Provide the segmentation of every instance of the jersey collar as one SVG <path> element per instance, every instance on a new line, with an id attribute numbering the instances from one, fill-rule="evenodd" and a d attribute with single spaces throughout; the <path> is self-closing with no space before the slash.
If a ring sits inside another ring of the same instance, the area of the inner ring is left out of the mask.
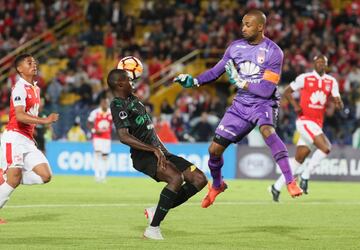
<path id="1" fill-rule="evenodd" d="M 314 70 L 313 69 L 313 74 L 317 77 L 321 79 L 323 79 L 326 75 L 326 73 L 323 74 L 323 76 L 321 76 Z"/>
<path id="2" fill-rule="evenodd" d="M 18 82 L 20 83 L 24 83 L 22 84 L 27 85 L 32 87 L 36 87 L 37 85 L 37 81 L 34 81 L 34 84 L 32 84 L 28 82 L 24 79 L 22 77 L 18 76 Z"/>

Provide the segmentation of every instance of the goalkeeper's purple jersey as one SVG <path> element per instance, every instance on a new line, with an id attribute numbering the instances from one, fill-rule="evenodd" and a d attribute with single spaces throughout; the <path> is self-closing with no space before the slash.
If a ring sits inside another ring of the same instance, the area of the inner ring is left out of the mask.
<path id="1" fill-rule="evenodd" d="M 281 73 L 283 58 L 283 53 L 279 46 L 269 39 L 270 38 L 265 37 L 262 42 L 256 45 L 251 45 L 244 39 L 237 40 L 231 43 L 228 48 L 227 48 L 223 57 L 214 67 L 201 74 L 197 78 L 200 85 L 214 80 L 221 76 L 225 71 L 225 65 L 228 60 L 232 59 L 239 73 L 240 77 L 252 85 L 250 89 L 257 89 L 251 92 L 248 90 L 238 89 L 237 94 L 234 100 L 246 105 L 251 105 L 263 103 L 268 103 L 274 105 L 279 100 L 279 96 L 276 85 L 279 82 Z M 265 97 L 255 94 L 257 92 L 261 92 L 266 89 L 269 90 L 270 87 L 270 97 Z"/>

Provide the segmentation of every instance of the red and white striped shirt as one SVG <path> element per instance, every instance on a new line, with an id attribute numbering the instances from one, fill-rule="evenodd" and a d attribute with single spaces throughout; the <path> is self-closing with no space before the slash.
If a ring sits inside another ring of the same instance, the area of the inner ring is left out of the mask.
<path id="1" fill-rule="evenodd" d="M 302 109 L 302 113 L 298 119 L 305 120 L 310 120 L 316 122 L 322 128 L 326 104 L 330 95 L 334 97 L 340 97 L 339 89 L 337 80 L 333 77 L 331 75 L 325 74 L 321 76 L 315 71 L 311 72 L 305 73 L 299 75 L 294 81 L 290 83 L 290 87 L 295 91 L 300 90 L 300 105 Z"/>
<path id="2" fill-rule="evenodd" d="M 15 85 L 12 89 L 10 102 L 10 106 L 9 121 L 7 125 L 6 129 L 10 131 L 15 131 L 22 134 L 28 138 L 33 139 L 33 135 L 34 129 L 36 125 L 34 124 L 27 124 L 17 121 L 15 111 L 15 107 L 20 106 L 25 106 L 25 112 L 33 116 L 38 116 L 39 109 L 40 105 L 40 88 L 36 84 L 32 85 L 22 78 L 20 76 Z"/>
<path id="3" fill-rule="evenodd" d="M 98 133 L 93 133 L 93 138 L 111 139 L 112 125 L 112 117 L 110 109 L 108 109 L 104 112 L 101 108 L 97 108 L 91 112 L 89 116 L 88 121 L 94 124 L 94 128 Z"/>

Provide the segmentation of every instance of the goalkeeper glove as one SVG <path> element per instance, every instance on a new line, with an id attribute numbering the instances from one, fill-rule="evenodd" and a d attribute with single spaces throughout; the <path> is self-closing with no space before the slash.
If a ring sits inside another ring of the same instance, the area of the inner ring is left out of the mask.
<path id="1" fill-rule="evenodd" d="M 174 78 L 174 82 L 178 82 L 182 87 L 186 88 L 190 88 L 194 86 L 199 86 L 198 80 L 197 79 L 192 77 L 191 75 L 187 74 L 179 74 L 178 76 Z"/>
<path id="2" fill-rule="evenodd" d="M 242 79 L 241 79 L 235 66 L 233 62 L 234 61 L 230 59 L 226 64 L 225 67 L 226 72 L 229 78 L 229 82 L 234 85 L 238 87 L 239 88 L 244 88 L 246 81 Z"/>

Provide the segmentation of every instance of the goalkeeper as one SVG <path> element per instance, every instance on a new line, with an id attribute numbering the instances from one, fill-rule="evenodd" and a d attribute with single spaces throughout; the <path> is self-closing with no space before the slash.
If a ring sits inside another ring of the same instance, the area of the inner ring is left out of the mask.
<path id="1" fill-rule="evenodd" d="M 274 158 L 284 175 L 289 193 L 293 197 L 302 195 L 302 191 L 297 185 L 290 167 L 287 148 L 276 133 L 274 128 L 278 114 L 279 98 L 277 87 L 280 78 L 283 59 L 283 52 L 273 41 L 264 36 L 266 17 L 261 11 L 252 10 L 243 17 L 242 26 L 243 39 L 237 40 L 230 44 L 223 57 L 214 67 L 195 78 L 187 74 L 181 74 L 173 80 L 185 88 L 198 87 L 206 83 L 214 81 L 226 71 L 230 79 L 230 83 L 238 88 L 236 96 L 216 129 L 214 138 L 209 148 L 209 159 L 208 164 L 213 180 L 208 192 L 202 202 L 202 208 L 212 205 L 216 197 L 228 187 L 222 178 L 221 170 L 224 162 L 222 155 L 229 144 L 238 142 L 248 134 L 255 126 L 259 126 L 260 131 Z"/>

